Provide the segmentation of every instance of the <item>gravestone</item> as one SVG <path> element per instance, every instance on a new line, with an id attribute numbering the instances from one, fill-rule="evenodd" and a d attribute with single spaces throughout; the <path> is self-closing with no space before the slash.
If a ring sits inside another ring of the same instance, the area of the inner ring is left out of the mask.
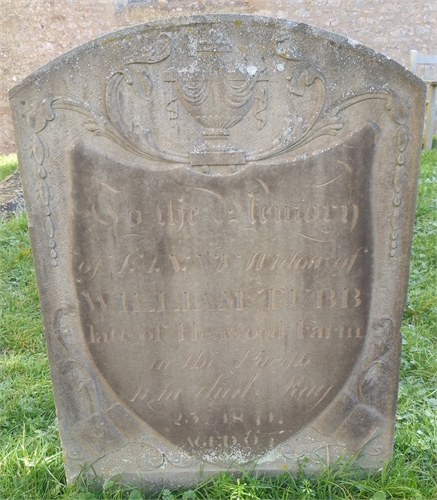
<path id="1" fill-rule="evenodd" d="M 308 472 L 317 470 L 341 457 L 356 456 L 360 466 L 370 469 L 381 466 L 392 450 L 400 353 L 400 326 L 406 295 L 424 105 L 424 83 L 397 63 L 343 36 L 291 21 L 251 16 L 212 15 L 160 21 L 125 29 L 80 46 L 39 69 L 10 92 L 31 235 L 67 477 L 72 482 L 84 466 L 100 477 L 122 475 L 129 482 L 145 481 L 149 488 L 191 485 L 198 479 L 238 465 L 271 474 L 297 469 L 304 458 Z"/>

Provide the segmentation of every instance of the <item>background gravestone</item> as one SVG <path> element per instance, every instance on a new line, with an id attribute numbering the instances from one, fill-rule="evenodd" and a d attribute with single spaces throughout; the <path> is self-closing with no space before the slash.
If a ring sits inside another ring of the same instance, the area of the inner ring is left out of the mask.
<path id="1" fill-rule="evenodd" d="M 81 46 L 40 69 L 10 92 L 25 193 L 68 481 L 72 481 L 87 464 L 99 475 L 112 476 L 124 473 L 127 480 L 146 479 L 148 486 L 193 484 L 202 470 L 208 476 L 237 462 L 270 473 L 297 469 L 300 458 L 307 457 L 310 471 L 340 456 L 357 453 L 363 467 L 379 467 L 392 448 L 400 350 L 399 328 L 405 303 L 424 102 L 424 83 L 396 63 L 346 38 L 302 24 L 253 16 L 215 15 L 161 21 L 124 30 Z"/>

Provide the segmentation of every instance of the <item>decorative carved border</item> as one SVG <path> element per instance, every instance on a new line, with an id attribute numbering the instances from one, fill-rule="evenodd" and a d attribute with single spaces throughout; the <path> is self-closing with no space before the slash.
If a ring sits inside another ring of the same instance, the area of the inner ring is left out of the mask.
<path id="1" fill-rule="evenodd" d="M 45 98 L 38 102 L 37 97 L 26 101 L 27 123 L 32 132 L 32 139 L 30 149 L 30 157 L 35 159 L 38 165 L 37 171 L 38 181 L 36 186 L 40 203 L 43 208 L 43 212 L 46 217 L 44 226 L 48 237 L 48 245 L 51 262 L 54 267 L 58 266 L 58 254 L 56 250 L 55 233 L 55 226 L 52 219 L 52 213 L 50 203 L 53 198 L 47 179 L 48 172 L 43 166 L 45 157 L 48 157 L 48 150 L 39 136 L 40 132 L 45 129 L 47 123 L 55 118 L 55 114 L 51 108 L 51 98 Z"/>
<path id="2" fill-rule="evenodd" d="M 401 207 L 402 203 L 401 193 L 403 186 L 408 179 L 408 173 L 405 167 L 405 159 L 404 152 L 408 144 L 409 138 L 409 129 L 404 124 L 399 123 L 400 126 L 397 133 L 396 144 L 398 153 L 393 181 L 393 188 L 395 192 L 395 196 L 393 199 L 393 209 L 390 222 L 393 230 L 391 234 L 391 240 L 390 257 L 394 257 L 397 255 L 398 243 L 398 235 L 400 227 L 402 223 L 402 211 Z"/>

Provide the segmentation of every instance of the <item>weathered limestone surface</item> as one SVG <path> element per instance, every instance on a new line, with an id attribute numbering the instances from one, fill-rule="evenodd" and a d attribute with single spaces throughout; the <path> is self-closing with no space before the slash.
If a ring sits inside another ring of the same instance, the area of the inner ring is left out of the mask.
<path id="1" fill-rule="evenodd" d="M 200 477 L 239 464 L 272 474 L 288 469 L 296 472 L 300 458 L 309 457 L 308 469 L 317 470 L 327 461 L 358 452 L 362 467 L 379 467 L 392 451 L 400 351 L 400 327 L 406 294 L 424 104 L 424 83 L 398 64 L 342 36 L 309 26 L 272 18 L 223 14 L 166 20 L 125 29 L 80 46 L 32 74 L 10 93 L 59 421 L 69 482 L 88 464 L 99 475 L 146 481 L 149 487 L 190 485 Z"/>
<path id="2" fill-rule="evenodd" d="M 335 31 L 367 45 L 407 66 L 409 50 L 414 49 L 422 53 L 437 54 L 437 2 L 422 0 L 405 2 L 382 0 L 219 0 L 210 1 L 206 0 L 193 1 L 187 0 L 150 0 L 146 2 L 130 2 L 121 0 L 2 0 L 0 10 L 0 145 L 0 154 L 16 152 L 9 106 L 6 92 L 32 71 L 75 46 L 114 30 L 139 23 L 176 15 L 209 12 L 255 13 L 291 19 Z"/>

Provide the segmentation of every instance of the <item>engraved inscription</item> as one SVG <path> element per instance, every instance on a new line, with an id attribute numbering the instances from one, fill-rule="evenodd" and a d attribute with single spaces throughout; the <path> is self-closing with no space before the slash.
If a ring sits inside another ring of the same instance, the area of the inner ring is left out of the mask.
<path id="1" fill-rule="evenodd" d="M 369 184 L 376 132 L 370 124 L 334 148 L 308 158 L 268 167 L 250 165 L 236 176 L 205 177 L 188 169 L 164 172 L 128 167 L 101 156 L 80 143 L 71 152 L 72 218 L 73 251 L 70 264 L 75 278 L 77 307 L 85 344 L 100 374 L 127 408 L 168 440 L 198 458 L 208 456 L 220 460 L 228 448 L 238 446 L 245 459 L 262 454 L 295 434 L 315 418 L 334 400 L 358 359 L 368 331 L 373 257 L 373 235 Z M 329 370 L 322 368 L 316 361 L 322 355 L 330 359 Z M 256 108 L 262 117 L 261 101 Z"/>

